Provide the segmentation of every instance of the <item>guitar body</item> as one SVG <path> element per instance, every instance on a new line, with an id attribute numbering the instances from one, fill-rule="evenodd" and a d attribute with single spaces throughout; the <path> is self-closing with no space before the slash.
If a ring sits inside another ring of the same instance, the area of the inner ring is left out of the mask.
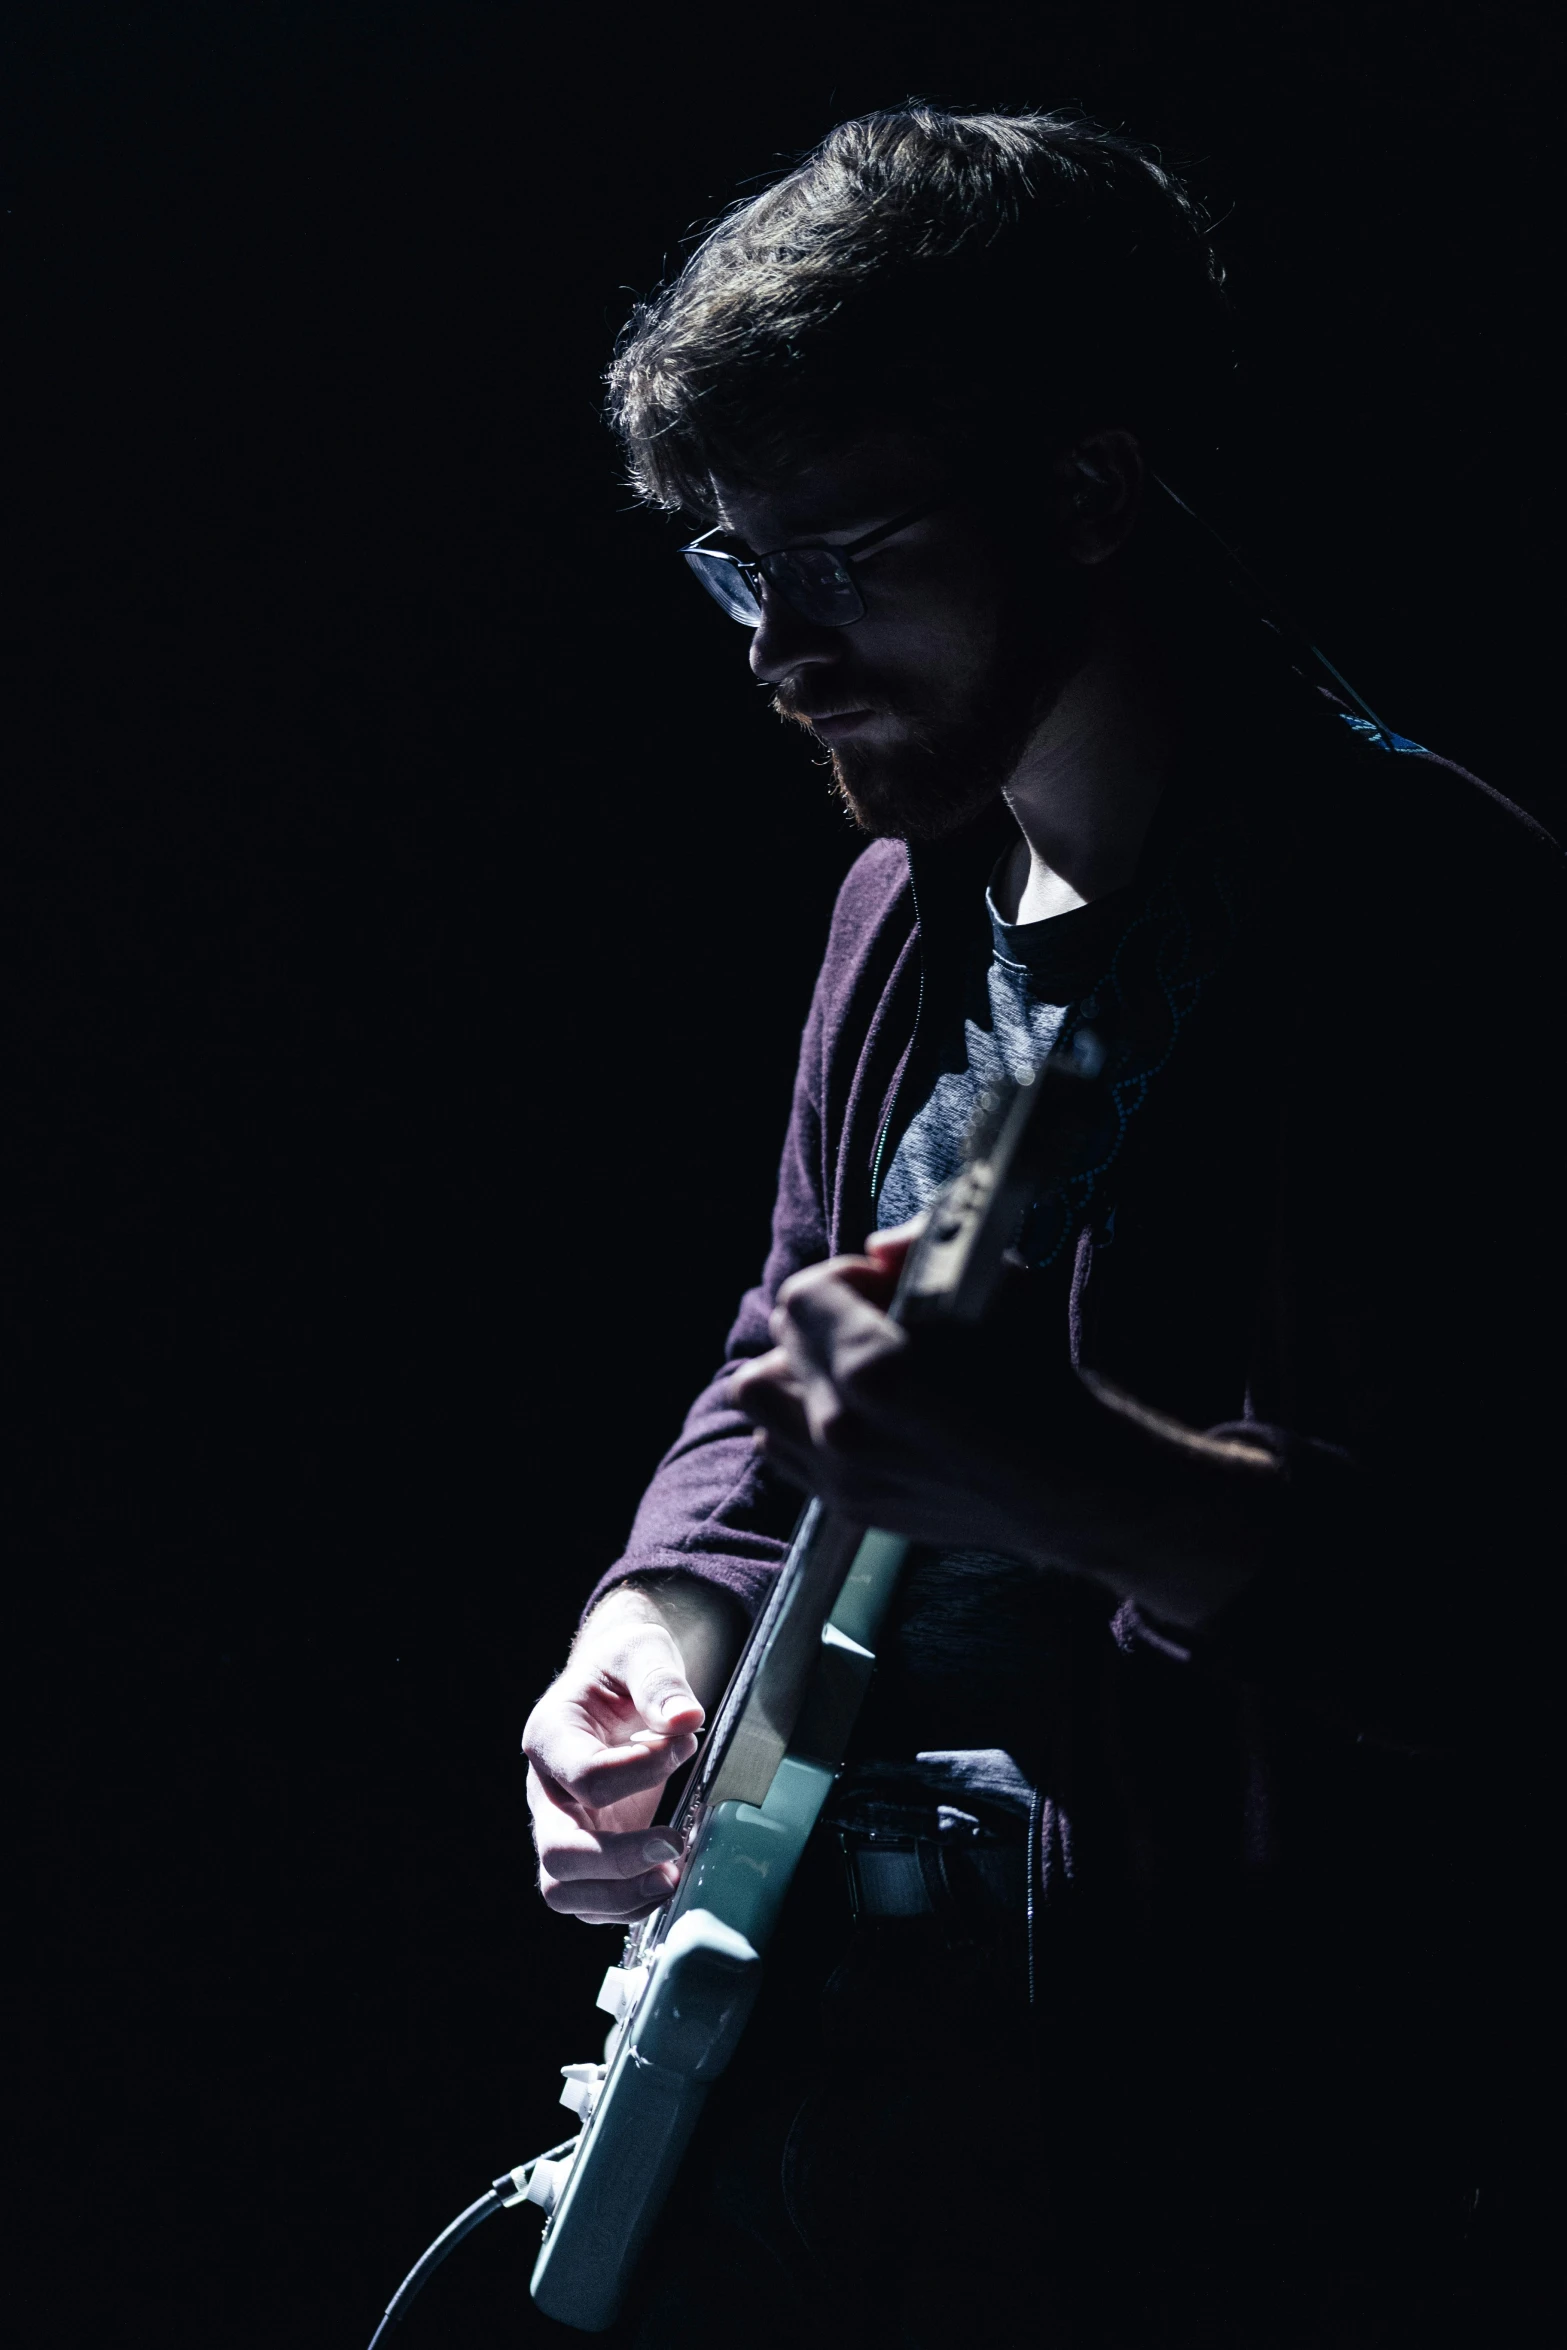
<path id="1" fill-rule="evenodd" d="M 546 2314 L 583 2330 L 598 2331 L 612 2323 L 711 2087 L 729 2060 L 759 1989 L 762 1963 L 787 1892 L 836 1777 L 836 1763 L 799 1748 L 829 1746 L 847 1735 L 874 1662 L 870 1648 L 837 1619 L 868 1633 L 890 1599 L 907 1545 L 874 1532 L 862 1539 L 832 1620 L 819 1630 L 815 1668 L 807 1678 L 794 1747 L 776 1762 L 760 1803 L 728 1798 L 705 1809 L 690 1845 L 677 1895 L 658 1917 L 658 1935 L 629 1939 L 631 1966 L 611 1970 L 599 2002 L 617 2017 L 607 2046 L 603 2082 L 591 2099 L 583 2133 L 547 2226 L 532 2280 L 532 2298 Z M 809 1519 L 795 1546 L 809 1539 Z"/>
<path id="2" fill-rule="evenodd" d="M 586 2332 L 612 2324 L 711 2088 L 732 2055 L 759 1989 L 762 1962 L 787 1891 L 839 1770 L 874 1664 L 875 1643 L 909 1546 L 902 1538 L 846 1524 L 812 1501 L 743 1654 L 669 1831 L 683 1845 L 680 1884 L 670 1901 L 630 1931 L 622 1965 L 608 1971 L 598 2004 L 614 2018 L 601 2064 L 568 2065 L 562 2101 L 583 2116 L 581 2138 L 562 2160 L 538 2164 L 526 2192 L 549 2215 L 530 2290 L 545 2314 Z M 1098 1041 L 1082 1029 L 1026 1086 L 998 1086 L 983 1098 L 963 1169 L 934 1205 L 906 1262 L 891 1313 L 902 1322 L 978 1320 L 999 1280 L 1003 1256 L 1030 1196 L 1073 1163 L 1103 1115 Z"/>

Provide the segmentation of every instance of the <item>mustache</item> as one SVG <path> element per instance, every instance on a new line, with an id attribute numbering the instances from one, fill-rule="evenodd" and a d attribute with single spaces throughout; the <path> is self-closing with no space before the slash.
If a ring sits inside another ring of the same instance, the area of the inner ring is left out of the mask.
<path id="1" fill-rule="evenodd" d="M 841 715 L 847 712 L 879 711 L 888 706 L 868 696 L 858 695 L 848 700 L 843 699 L 841 693 L 836 698 L 811 697 L 784 684 L 774 692 L 770 706 L 781 719 L 809 727 L 815 720 Z"/>

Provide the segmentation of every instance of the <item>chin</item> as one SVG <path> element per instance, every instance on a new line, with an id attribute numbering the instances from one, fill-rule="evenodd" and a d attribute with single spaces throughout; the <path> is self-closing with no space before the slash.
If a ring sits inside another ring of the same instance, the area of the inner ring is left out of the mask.
<path id="1" fill-rule="evenodd" d="M 959 765 L 926 748 L 872 753 L 846 744 L 831 755 L 832 790 L 858 829 L 869 837 L 927 841 L 942 838 L 969 823 L 999 795 L 1002 778 L 986 762 Z"/>

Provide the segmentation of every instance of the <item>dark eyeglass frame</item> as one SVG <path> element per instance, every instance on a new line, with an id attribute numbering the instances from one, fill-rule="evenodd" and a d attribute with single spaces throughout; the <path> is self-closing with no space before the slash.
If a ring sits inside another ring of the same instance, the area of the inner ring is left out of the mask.
<path id="1" fill-rule="evenodd" d="M 679 550 L 700 583 L 728 615 L 740 624 L 755 629 L 763 618 L 761 587 L 764 582 L 798 615 L 815 625 L 840 627 L 854 624 L 866 614 L 864 594 L 853 568 L 853 559 L 955 499 L 951 494 L 921 504 L 840 547 L 819 541 L 799 541 L 754 557 L 740 557 L 706 543 L 720 534 L 718 527 Z M 809 567 L 794 560 L 805 555 L 818 559 Z"/>

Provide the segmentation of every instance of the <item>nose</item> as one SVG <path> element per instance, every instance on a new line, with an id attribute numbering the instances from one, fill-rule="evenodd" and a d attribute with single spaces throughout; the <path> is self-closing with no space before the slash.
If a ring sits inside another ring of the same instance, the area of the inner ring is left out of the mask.
<path id="1" fill-rule="evenodd" d="M 781 684 L 786 677 L 808 668 L 831 667 L 841 663 L 844 653 L 840 631 L 810 622 L 787 605 L 769 583 L 761 582 L 762 617 L 753 633 L 749 656 L 751 671 L 759 681 L 773 685 Z"/>

